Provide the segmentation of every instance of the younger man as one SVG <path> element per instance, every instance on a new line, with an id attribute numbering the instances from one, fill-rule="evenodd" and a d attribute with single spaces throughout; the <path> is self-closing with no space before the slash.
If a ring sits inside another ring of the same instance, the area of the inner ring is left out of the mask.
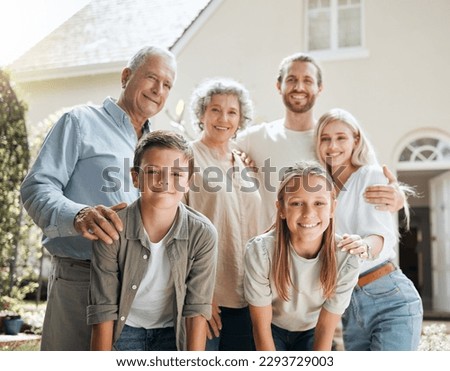
<path id="1" fill-rule="evenodd" d="M 167 131 L 154 131 L 141 139 L 136 148 L 132 171 L 133 184 L 140 190 L 140 198 L 118 214 L 124 226 L 118 240 L 109 246 L 99 240 L 94 243 L 91 270 L 91 281 L 88 311 L 88 324 L 93 324 L 91 350 L 205 350 L 207 322 L 211 315 L 211 305 L 214 286 L 217 246 L 217 232 L 207 218 L 180 202 L 189 186 L 189 180 L 193 172 L 193 152 L 182 135 Z"/>
<path id="2" fill-rule="evenodd" d="M 264 225 L 268 228 L 272 225 L 276 215 L 276 197 L 278 185 L 284 170 L 301 160 L 317 160 L 315 153 L 313 139 L 313 133 L 316 122 L 314 115 L 314 106 L 323 89 L 322 72 L 318 63 L 311 56 L 301 53 L 295 53 L 283 59 L 280 65 L 276 85 L 285 108 L 285 114 L 283 118 L 272 122 L 251 126 L 239 134 L 236 140 L 237 148 L 247 155 L 246 164 L 252 164 L 261 170 L 262 181 L 260 190 L 265 210 L 262 216 Z M 399 188 L 397 179 L 386 167 L 384 171 L 389 184 L 381 184 L 369 186 L 365 191 L 364 197 L 368 203 L 373 204 L 380 210 L 395 212 L 403 208 L 405 200 L 405 193 Z"/>

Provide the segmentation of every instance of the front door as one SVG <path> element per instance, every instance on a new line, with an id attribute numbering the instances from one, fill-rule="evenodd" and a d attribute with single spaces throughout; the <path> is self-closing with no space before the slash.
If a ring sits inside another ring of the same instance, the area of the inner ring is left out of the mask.
<path id="1" fill-rule="evenodd" d="M 433 310 L 437 311 L 450 312 L 450 170 L 429 180 L 430 187 L 431 211 L 431 241 L 432 253 L 432 284 Z"/>

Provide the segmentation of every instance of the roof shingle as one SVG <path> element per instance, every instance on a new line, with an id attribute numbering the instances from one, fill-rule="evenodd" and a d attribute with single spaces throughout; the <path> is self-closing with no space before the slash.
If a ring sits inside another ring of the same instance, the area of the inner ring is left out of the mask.
<path id="1" fill-rule="evenodd" d="M 23 73 L 79 67 L 91 65 L 106 64 L 126 61 L 142 46 L 151 44 L 171 48 L 212 0 L 93 0 L 13 63 L 10 68 L 16 73 Z"/>

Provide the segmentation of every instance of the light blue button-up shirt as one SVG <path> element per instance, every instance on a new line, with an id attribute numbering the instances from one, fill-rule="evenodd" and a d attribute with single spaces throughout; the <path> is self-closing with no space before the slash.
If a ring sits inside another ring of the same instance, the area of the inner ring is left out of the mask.
<path id="1" fill-rule="evenodd" d="M 47 135 L 37 159 L 21 186 L 21 196 L 25 208 L 36 224 L 42 229 L 44 234 L 43 244 L 52 255 L 87 260 L 91 258 L 92 242 L 82 237 L 75 229 L 73 224 L 75 215 L 84 207 L 98 205 L 111 206 L 121 202 L 131 203 L 138 198 L 138 190 L 133 186 L 130 173 L 133 162 L 134 150 L 138 139 L 134 128 L 128 116 L 115 102 L 112 98 L 107 97 L 102 106 L 87 105 L 76 107 L 62 116 Z M 149 131 L 149 124 L 147 121 L 143 128 L 143 132 Z"/>

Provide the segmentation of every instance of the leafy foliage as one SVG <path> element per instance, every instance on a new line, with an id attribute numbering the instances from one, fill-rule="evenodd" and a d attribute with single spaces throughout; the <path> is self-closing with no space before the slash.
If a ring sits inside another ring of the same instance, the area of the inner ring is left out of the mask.
<path id="1" fill-rule="evenodd" d="M 20 200 L 20 185 L 27 172 L 30 158 L 25 120 L 26 106 L 17 96 L 11 85 L 9 77 L 4 71 L 0 70 L 0 206 L 0 309 L 14 310 L 15 304 L 23 299 L 26 294 L 34 289 L 36 284 L 22 281 L 23 275 L 18 276 L 19 261 L 23 261 L 21 266 L 25 267 L 31 250 L 21 242 L 25 240 L 29 226 L 25 219 L 25 215 Z"/>

